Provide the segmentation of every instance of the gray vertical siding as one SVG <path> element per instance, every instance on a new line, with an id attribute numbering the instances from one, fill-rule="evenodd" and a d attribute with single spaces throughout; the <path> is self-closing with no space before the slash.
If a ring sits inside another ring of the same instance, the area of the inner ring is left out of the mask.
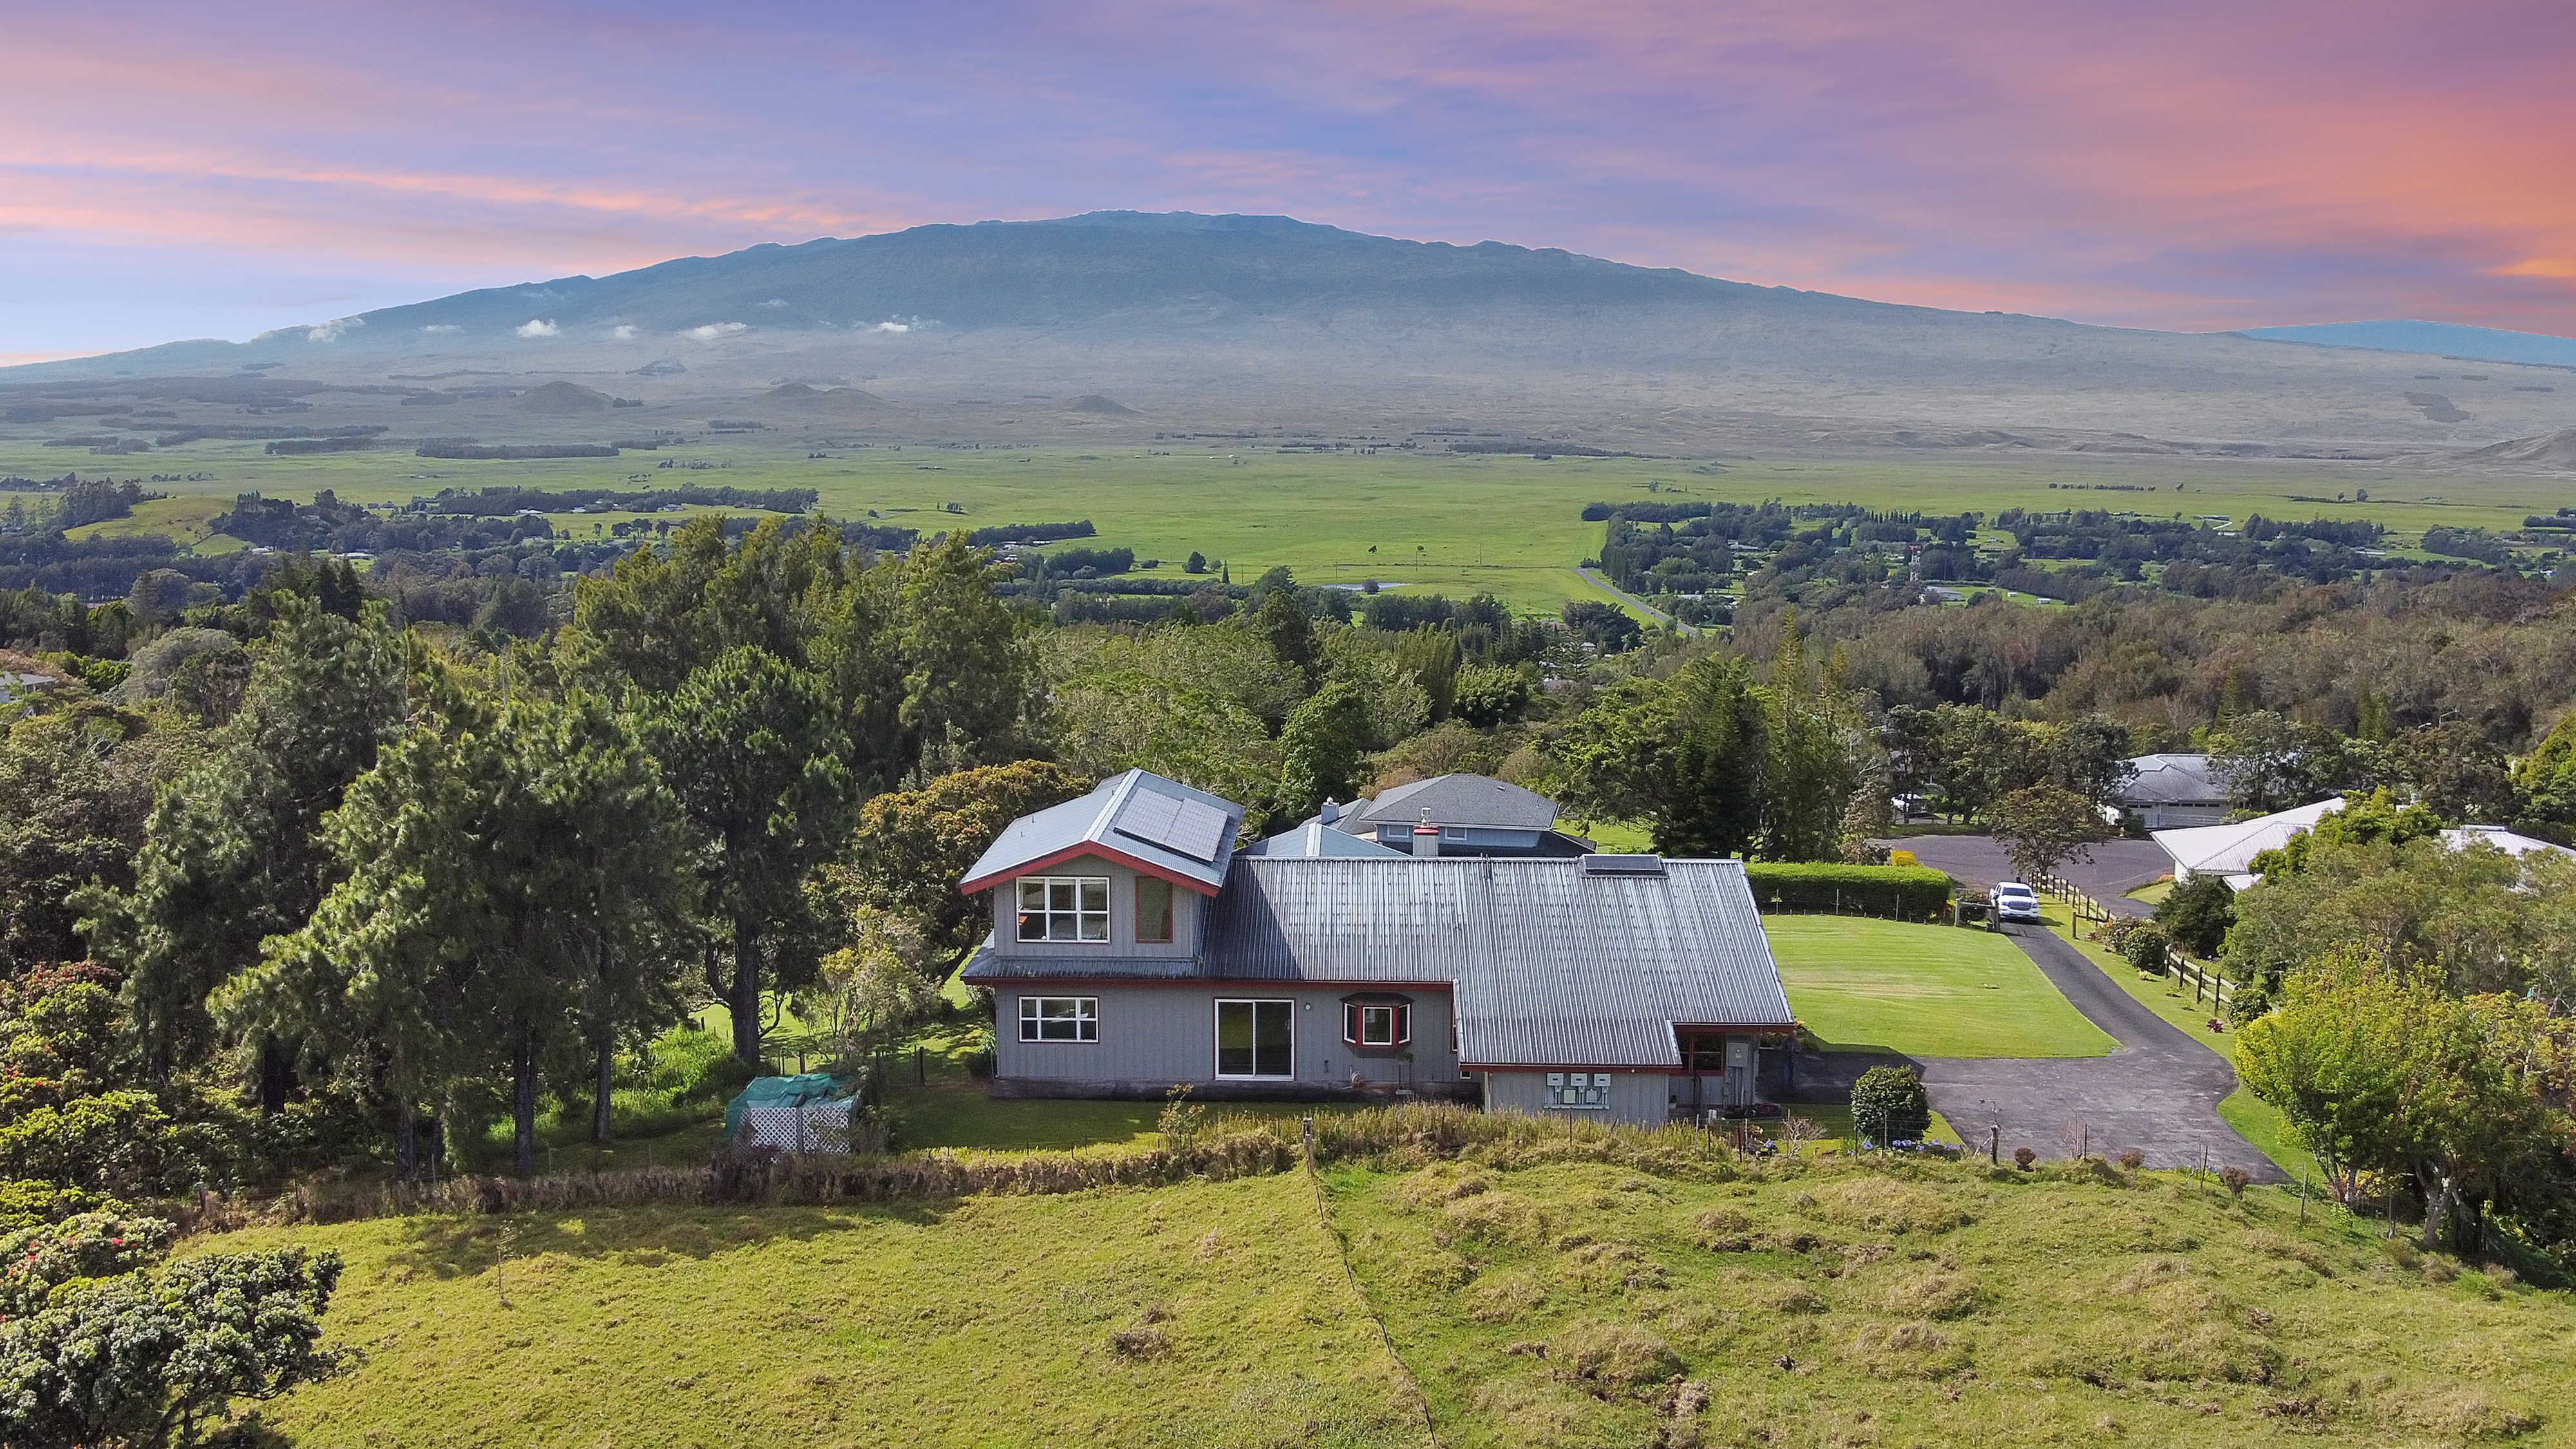
<path id="1" fill-rule="evenodd" d="M 1033 876 L 1080 877 L 1107 877 L 1110 884 L 1109 940 L 1098 943 L 1062 942 L 1022 942 L 1017 939 L 1017 878 L 1005 881 L 992 890 L 993 948 L 997 954 L 1061 957 L 1082 953 L 1130 958 L 1163 957 L 1186 959 L 1197 954 L 1207 900 L 1192 888 L 1174 885 L 1173 939 L 1169 944 L 1137 942 L 1135 938 L 1136 869 L 1095 856 L 1084 856 L 1029 873 Z"/>
<path id="2" fill-rule="evenodd" d="M 1609 1121 L 1633 1125 L 1659 1125 L 1667 1121 L 1675 1079 L 1659 1072 L 1614 1072 L 1608 1105 L 1601 1109 L 1565 1109 L 1547 1103 L 1544 1071 L 1493 1071 L 1485 1074 L 1485 1104 L 1488 1111 L 1506 1111 L 1551 1118 L 1568 1117 L 1584 1121 Z"/>
<path id="3" fill-rule="evenodd" d="M 1459 1081 L 1449 993 L 1444 989 L 1407 990 L 1414 1004 L 1411 1062 L 1381 1052 L 1356 1053 L 1342 1041 L 1341 999 L 1353 988 L 1108 984 L 1093 986 L 1068 983 L 1061 986 L 1007 986 L 996 989 L 998 1077 L 1073 1083 L 1207 1083 L 1215 1079 L 1215 1002 L 1222 998 L 1296 1001 L 1294 1047 L 1295 1081 L 1318 1086 L 1347 1085 L 1354 1070 L 1368 1083 L 1449 1083 Z M 1019 999 L 1023 996 L 1091 996 L 1099 999 L 1100 1039 L 1097 1043 L 1029 1043 L 1018 1040 Z"/>

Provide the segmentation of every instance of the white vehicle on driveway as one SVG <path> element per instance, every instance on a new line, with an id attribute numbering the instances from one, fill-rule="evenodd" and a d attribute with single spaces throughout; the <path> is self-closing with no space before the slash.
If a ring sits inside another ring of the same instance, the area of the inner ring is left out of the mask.
<path id="1" fill-rule="evenodd" d="M 2042 920 L 2038 898 L 2030 886 L 2022 882 L 2006 881 L 1995 884 L 1991 896 L 1998 920 L 2010 922 L 2037 922 Z"/>

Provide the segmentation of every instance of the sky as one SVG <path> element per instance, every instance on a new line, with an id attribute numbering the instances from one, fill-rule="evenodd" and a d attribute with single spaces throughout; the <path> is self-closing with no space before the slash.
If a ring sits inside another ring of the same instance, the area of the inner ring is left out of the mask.
<path id="1" fill-rule="evenodd" d="M 1269 213 L 1417 240 L 1502 241 L 1882 300 L 2181 330 L 2409 317 L 2576 336 L 2576 7 L 2565 0 L 2210 0 L 1690 3 L 1480 0 L 840 3 L 295 3 L 50 5 L 4 0 L 11 94 L 0 110 L 0 363 L 264 331 L 482 286 L 622 269 L 758 243 L 1107 209 Z"/>

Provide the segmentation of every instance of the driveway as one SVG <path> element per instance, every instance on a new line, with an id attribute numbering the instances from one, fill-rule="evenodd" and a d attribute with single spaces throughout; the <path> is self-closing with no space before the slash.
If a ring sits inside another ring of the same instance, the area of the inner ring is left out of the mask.
<path id="1" fill-rule="evenodd" d="M 2041 927 L 2013 926 L 2006 932 L 2077 1009 L 2121 1044 L 2111 1056 L 2068 1059 L 1895 1058 L 1867 1053 L 1806 1053 L 1799 1056 L 1793 1100 L 1842 1103 L 1861 1071 L 1895 1060 L 1911 1061 L 1923 1078 L 1934 1106 L 1975 1150 L 1987 1149 L 1990 1129 L 2000 1128 L 2002 1155 L 2026 1145 L 2046 1159 L 2070 1158 L 2083 1149 L 2111 1157 L 2133 1147 L 2145 1153 L 2148 1166 L 2174 1168 L 2237 1165 L 2264 1183 L 2286 1180 L 2280 1170 L 2217 1116 L 2216 1107 L 2238 1085 L 2230 1064 L 2198 1039 L 2155 1014 L 2066 942 Z"/>
<path id="2" fill-rule="evenodd" d="M 2174 865 L 2164 849 L 2151 840 L 2113 839 L 2090 846 L 2091 863 L 2070 862 L 2060 866 L 2057 874 L 2119 915 L 2146 916 L 2153 908 L 2126 897 L 2126 892 L 2171 873 Z M 1983 835 L 1928 835 L 1880 840 L 1874 844 L 1912 851 L 1921 864 L 1941 870 L 1969 885 L 1981 888 L 2015 876 L 2014 868 L 1992 837 Z"/>

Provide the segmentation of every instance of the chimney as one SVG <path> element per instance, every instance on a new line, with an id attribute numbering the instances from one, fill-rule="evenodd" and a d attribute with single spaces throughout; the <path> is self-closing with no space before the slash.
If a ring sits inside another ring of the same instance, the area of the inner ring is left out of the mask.
<path id="1" fill-rule="evenodd" d="M 1342 808 L 1335 800 L 1328 796 L 1322 803 L 1317 817 L 1321 823 L 1327 825 L 1334 825 L 1337 821 Z"/>
<path id="2" fill-rule="evenodd" d="M 1413 853 L 1416 858 L 1435 859 L 1440 855 L 1440 828 L 1429 821 L 1429 809 L 1423 809 L 1421 822 L 1413 829 Z"/>

